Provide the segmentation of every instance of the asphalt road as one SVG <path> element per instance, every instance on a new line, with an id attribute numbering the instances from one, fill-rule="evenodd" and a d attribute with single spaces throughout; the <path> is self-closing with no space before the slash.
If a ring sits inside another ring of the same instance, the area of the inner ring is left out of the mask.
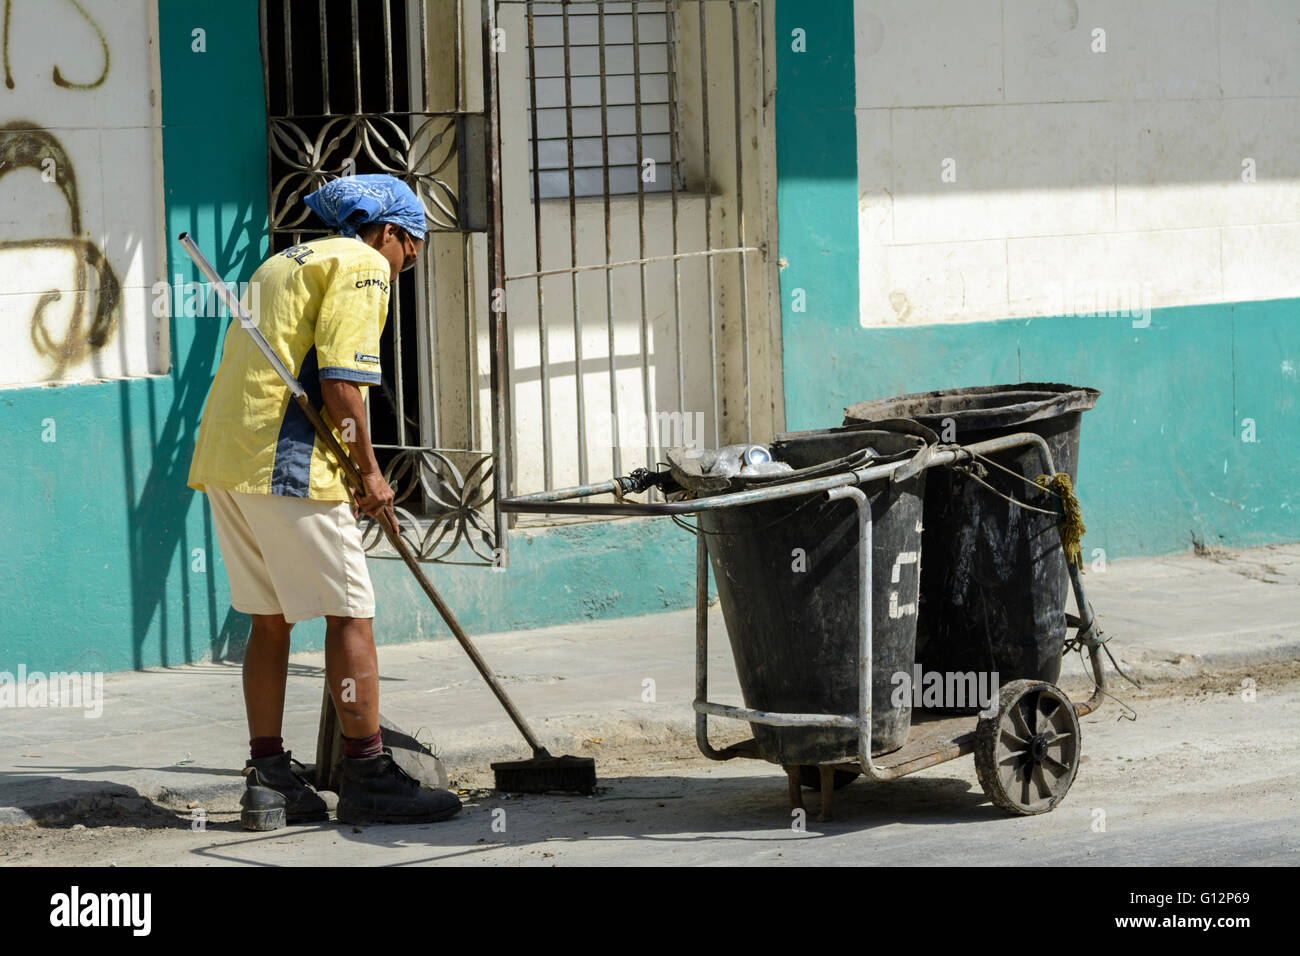
<path id="1" fill-rule="evenodd" d="M 603 788 L 595 797 L 505 797 L 488 791 L 469 791 L 459 817 L 437 825 L 353 827 L 335 824 L 298 826 L 266 835 L 240 830 L 235 806 L 157 806 L 75 827 L 25 827 L 0 829 L 0 865 L 547 865 L 737 865 L 1004 864 L 1057 865 L 1293 865 L 1300 861 L 1300 812 L 1294 783 L 1300 772 L 1295 716 L 1300 706 L 1300 666 L 1295 663 L 1187 680 L 1137 691 L 1123 685 L 1116 691 L 1138 710 L 1137 721 L 1119 720 L 1116 703 L 1083 720 L 1083 762 L 1071 792 L 1055 811 L 1038 817 L 1010 818 L 994 808 L 980 791 L 970 757 L 950 762 L 893 783 L 855 783 L 837 794 L 835 821 L 818 824 L 815 797 L 809 794 L 806 829 L 794 825 L 780 768 L 758 761 L 709 762 L 698 756 L 690 740 L 672 740 L 650 751 L 592 741 Z M 462 783 L 485 783 L 482 768 L 460 769 Z M 1242 679 L 1251 674 L 1256 682 L 1254 701 L 1243 699 Z"/>

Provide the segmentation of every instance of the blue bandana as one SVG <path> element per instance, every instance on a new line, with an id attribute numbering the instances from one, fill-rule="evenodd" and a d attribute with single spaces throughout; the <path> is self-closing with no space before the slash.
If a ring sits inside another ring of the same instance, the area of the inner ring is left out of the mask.
<path id="1" fill-rule="evenodd" d="M 342 177 L 328 183 L 317 191 L 305 197 L 306 204 L 330 227 L 346 237 L 355 237 L 358 226 L 374 222 L 397 224 L 415 239 L 424 240 L 426 233 L 426 219 L 425 208 L 417 196 L 405 183 L 388 174 L 367 174 Z"/>

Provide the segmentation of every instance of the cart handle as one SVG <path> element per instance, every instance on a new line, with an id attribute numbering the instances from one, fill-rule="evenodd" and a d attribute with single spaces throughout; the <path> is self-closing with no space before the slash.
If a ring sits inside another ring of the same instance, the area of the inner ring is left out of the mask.
<path id="1" fill-rule="evenodd" d="M 626 516 L 638 515 L 655 516 L 685 515 L 818 493 L 892 477 L 920 461 L 917 471 L 972 460 L 974 455 L 988 455 L 1029 444 L 1037 446 L 1048 474 L 1054 471 L 1052 456 L 1044 439 L 1036 434 L 1024 432 L 963 446 L 955 445 L 926 446 L 913 458 L 812 479 L 682 501 L 657 503 L 617 502 L 578 502 L 566 500 L 609 493 L 619 495 L 633 490 L 633 478 L 615 478 L 603 482 L 506 498 L 497 503 L 501 511 L 509 513 L 573 514 Z M 911 475 L 912 471 L 903 471 L 903 476 Z"/>

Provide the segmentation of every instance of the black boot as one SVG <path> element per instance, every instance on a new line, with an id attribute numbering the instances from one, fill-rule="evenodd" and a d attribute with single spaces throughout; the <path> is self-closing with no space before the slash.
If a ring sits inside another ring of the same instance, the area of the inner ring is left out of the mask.
<path id="1" fill-rule="evenodd" d="M 322 797 L 292 771 L 291 752 L 283 752 L 276 755 L 248 760 L 243 772 L 246 780 L 246 789 L 241 798 L 241 822 L 245 829 L 260 831 L 279 829 L 287 824 L 328 821 L 328 806 Z"/>
<path id="2" fill-rule="evenodd" d="M 423 823 L 445 820 L 459 812 L 461 805 L 459 798 L 449 791 L 425 787 L 395 763 L 387 747 L 380 755 L 368 758 L 344 758 L 336 818 L 339 822 L 353 824 L 398 823 Z"/>

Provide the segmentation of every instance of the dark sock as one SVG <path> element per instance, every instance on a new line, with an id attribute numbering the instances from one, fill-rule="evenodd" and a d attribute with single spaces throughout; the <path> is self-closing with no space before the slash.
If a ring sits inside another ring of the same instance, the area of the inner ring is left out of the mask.
<path id="1" fill-rule="evenodd" d="M 382 739 L 380 731 L 369 736 L 361 738 L 353 738 L 343 737 L 344 749 L 344 755 L 349 758 L 361 759 L 379 756 L 382 752 Z"/>
<path id="2" fill-rule="evenodd" d="M 283 737 L 277 736 L 273 737 L 258 737 L 250 739 L 250 750 L 252 759 L 256 760 L 260 758 L 279 755 L 283 752 Z"/>

